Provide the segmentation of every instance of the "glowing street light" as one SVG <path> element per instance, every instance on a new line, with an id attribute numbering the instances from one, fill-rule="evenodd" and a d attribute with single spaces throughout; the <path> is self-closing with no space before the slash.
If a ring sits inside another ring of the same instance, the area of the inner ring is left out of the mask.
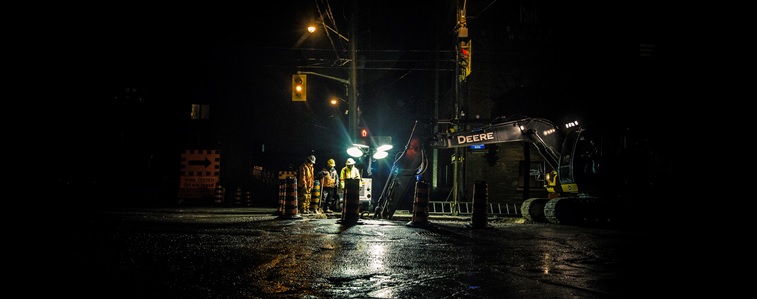
<path id="1" fill-rule="evenodd" d="M 332 97 L 330 100 L 330 104 L 333 106 L 337 106 L 339 103 L 339 101 L 346 103 L 344 104 L 349 104 L 348 102 L 341 98 L 337 97 Z M 349 109 L 350 108 L 346 109 L 344 114 L 347 115 L 349 114 Z"/>
<path id="2" fill-rule="evenodd" d="M 339 79 L 340 82 L 345 81 L 348 90 L 349 110 L 354 111 L 359 111 L 357 107 L 357 43 L 357 15 L 358 7 L 356 0 L 353 6 L 350 18 L 349 34 L 352 40 L 339 33 L 339 32 L 321 20 L 318 24 L 323 26 L 327 34 L 330 32 L 335 34 L 345 41 L 349 43 L 349 51 L 350 55 L 349 60 L 350 65 L 349 70 L 349 79 L 347 80 Z M 353 113 L 348 116 L 349 135 L 350 139 L 354 141 L 357 133 L 358 113 Z M 312 24 L 307 27 L 308 32 L 313 33 L 317 30 L 316 24 Z M 325 77 L 327 76 L 319 74 L 315 74 Z"/>
<path id="3" fill-rule="evenodd" d="M 329 31 L 337 35 L 344 40 L 348 42 L 349 42 L 349 39 L 346 37 L 342 35 L 337 31 L 326 24 L 322 22 L 318 22 L 316 23 L 321 25 Z M 313 24 L 312 24 L 308 26 L 307 29 L 309 33 L 314 33 L 317 29 L 317 27 Z"/>

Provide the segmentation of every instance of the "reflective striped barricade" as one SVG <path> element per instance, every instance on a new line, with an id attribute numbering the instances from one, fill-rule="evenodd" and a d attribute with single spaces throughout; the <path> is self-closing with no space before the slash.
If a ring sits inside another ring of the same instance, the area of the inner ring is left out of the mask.
<path id="1" fill-rule="evenodd" d="M 488 196 L 488 184 L 484 181 L 477 181 L 474 186 L 473 195 L 473 205 L 471 218 L 471 222 L 465 225 L 468 227 L 471 228 L 491 228 L 488 224 L 487 214 Z"/>
<path id="2" fill-rule="evenodd" d="M 413 213 L 412 220 L 405 225 L 415 227 L 420 226 L 424 226 L 429 224 L 428 220 L 429 210 L 429 186 L 427 181 L 416 181 L 415 194 L 413 208 Z"/>
<path id="3" fill-rule="evenodd" d="M 345 179 L 345 186 L 343 196 L 344 202 L 342 210 L 342 218 L 336 223 L 340 223 L 346 225 L 362 224 L 359 218 L 359 207 L 360 209 L 359 197 L 360 179 Z"/>

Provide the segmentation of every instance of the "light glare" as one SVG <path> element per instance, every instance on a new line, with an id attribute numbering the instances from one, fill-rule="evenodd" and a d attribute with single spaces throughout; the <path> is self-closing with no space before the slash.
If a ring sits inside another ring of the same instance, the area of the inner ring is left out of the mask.
<path id="1" fill-rule="evenodd" d="M 363 153 L 358 147 L 351 147 L 347 149 L 348 156 L 349 155 L 356 158 L 360 157 L 364 154 Z"/>
<path id="2" fill-rule="evenodd" d="M 388 153 L 384 151 L 377 151 L 377 152 L 373 154 L 373 158 L 377 160 L 382 159 L 388 156 Z"/>

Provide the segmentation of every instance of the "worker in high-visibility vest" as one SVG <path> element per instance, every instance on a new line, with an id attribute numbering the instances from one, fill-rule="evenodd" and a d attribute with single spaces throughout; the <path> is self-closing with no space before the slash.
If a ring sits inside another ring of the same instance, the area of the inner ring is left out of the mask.
<path id="1" fill-rule="evenodd" d="M 312 212 L 317 213 L 317 206 L 310 207 L 311 195 L 314 185 L 314 166 L 316 159 L 315 155 L 310 155 L 305 162 L 300 165 L 298 173 L 298 198 L 300 213 L 307 214 Z"/>
<path id="2" fill-rule="evenodd" d="M 355 167 L 355 163 L 354 159 L 350 158 L 348 158 L 345 164 L 345 167 L 342 168 L 340 175 L 340 185 L 339 185 L 342 190 L 345 188 L 345 180 L 350 179 L 361 179 L 360 175 L 360 171 Z"/>
<path id="3" fill-rule="evenodd" d="M 337 190 L 340 185 L 340 179 L 339 174 L 335 168 L 335 163 L 334 159 L 329 159 L 327 162 L 329 169 L 324 169 L 325 171 L 322 177 L 322 186 L 323 201 L 322 199 L 323 210 L 328 213 L 338 210 L 339 198 Z"/>

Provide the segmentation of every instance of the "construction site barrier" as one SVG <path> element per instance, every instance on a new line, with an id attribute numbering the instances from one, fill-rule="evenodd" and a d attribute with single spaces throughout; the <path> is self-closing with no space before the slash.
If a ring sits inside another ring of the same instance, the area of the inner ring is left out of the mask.
<path id="1" fill-rule="evenodd" d="M 320 206 L 321 198 L 321 187 L 320 180 L 314 180 L 314 185 L 313 190 L 311 193 L 311 197 L 310 210 L 312 211 L 316 211 L 321 214 L 321 204 Z"/>
<path id="2" fill-rule="evenodd" d="M 285 205 L 286 193 L 286 179 L 282 179 L 277 180 L 279 181 L 278 190 L 278 202 L 277 209 L 273 214 L 273 216 L 278 216 L 283 215 L 283 210 Z"/>
<path id="3" fill-rule="evenodd" d="M 428 216 L 429 188 L 428 182 L 424 181 L 417 181 L 416 183 L 414 200 L 413 209 L 413 213 L 412 220 L 405 225 L 409 226 L 423 226 L 429 224 L 428 220 Z"/>
<path id="4" fill-rule="evenodd" d="M 298 210 L 297 189 L 297 183 L 296 179 L 292 177 L 289 177 L 283 180 L 283 184 L 280 184 L 280 189 L 283 188 L 283 200 L 280 200 L 281 204 L 279 208 L 280 214 L 277 219 L 301 219 L 303 215 L 300 215 Z M 282 192 L 280 192 L 281 197 Z"/>
<path id="5" fill-rule="evenodd" d="M 214 202 L 216 205 L 220 205 L 223 204 L 225 193 L 225 189 L 222 185 L 218 184 L 217 184 L 214 189 Z"/>
<path id="6" fill-rule="evenodd" d="M 241 187 L 237 187 L 234 194 L 234 204 L 237 205 L 241 205 L 242 199 L 242 189 Z"/>
<path id="7" fill-rule="evenodd" d="M 443 201 L 429 201 L 429 214 L 434 215 L 463 215 L 472 214 L 473 202 L 463 202 Z M 521 207 L 515 203 L 487 203 L 487 214 L 492 215 L 515 216 L 521 216 Z"/>
<path id="8" fill-rule="evenodd" d="M 244 194 L 244 196 L 245 206 L 250 207 L 252 206 L 252 191 L 250 190 L 246 190 Z"/>
<path id="9" fill-rule="evenodd" d="M 472 228 L 485 228 L 489 227 L 488 223 L 487 214 L 488 188 L 488 184 L 484 181 L 476 181 L 473 192 L 473 209 L 471 217 L 471 222 L 466 225 L 467 227 Z"/>
<path id="10" fill-rule="evenodd" d="M 359 217 L 360 217 L 359 211 L 360 207 L 359 196 L 360 183 L 360 179 L 345 179 L 345 187 L 343 195 L 344 202 L 342 210 L 342 215 L 341 219 L 336 222 L 346 225 L 362 224 Z"/>

